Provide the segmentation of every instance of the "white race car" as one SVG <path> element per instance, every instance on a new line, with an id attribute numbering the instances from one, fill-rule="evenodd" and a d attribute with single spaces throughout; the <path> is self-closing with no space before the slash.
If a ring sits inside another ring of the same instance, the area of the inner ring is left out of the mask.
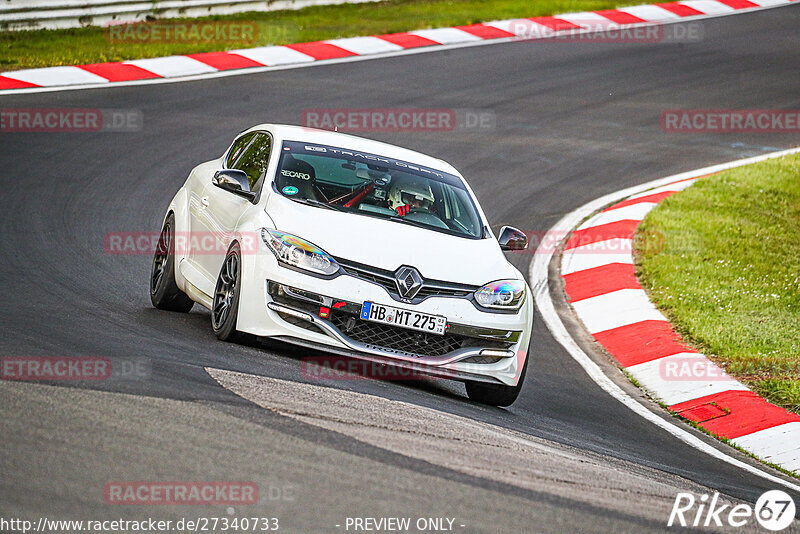
<path id="1" fill-rule="evenodd" d="M 150 290 L 153 305 L 161 309 L 188 312 L 196 302 L 211 310 L 212 328 L 219 339 L 230 340 L 241 332 L 465 382 L 469 398 L 484 403 L 506 407 L 516 400 L 524 380 L 534 312 L 533 298 L 522 274 L 507 261 L 502 251 L 525 249 L 528 241 L 523 232 L 504 226 L 496 240 L 471 189 L 457 171 L 446 162 L 410 150 L 349 135 L 294 126 L 263 124 L 241 133 L 221 157 L 195 167 L 168 207 L 153 262 Z"/>

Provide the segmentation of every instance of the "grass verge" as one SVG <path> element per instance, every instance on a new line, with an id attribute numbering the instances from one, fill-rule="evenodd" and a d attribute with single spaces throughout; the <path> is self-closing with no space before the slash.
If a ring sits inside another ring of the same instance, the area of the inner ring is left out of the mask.
<path id="1" fill-rule="evenodd" d="M 800 155 L 792 155 L 726 171 L 700 180 L 690 188 L 668 198 L 651 211 L 639 227 L 637 242 L 663 241 L 663 249 L 644 248 L 635 250 L 637 275 L 653 301 L 668 318 L 684 339 L 770 402 L 800 414 Z"/>
<path id="2" fill-rule="evenodd" d="M 0 32 L 0 70 L 5 71 L 29 68 L 83 64 L 237 49 L 250 47 L 305 42 L 345 37 L 402 32 L 418 29 L 463 25 L 494 20 L 540 16 L 589 10 L 609 9 L 632 4 L 629 0 L 544 0 L 533 2 L 526 0 L 389 0 L 380 2 L 311 7 L 302 9 L 267 12 L 251 12 L 227 16 L 217 16 L 194 19 L 166 19 L 162 21 L 201 22 L 219 21 L 256 23 L 258 29 L 251 40 L 234 42 L 211 39 L 199 42 L 163 42 L 110 40 L 102 27 L 92 27 L 58 30 L 44 30 Z"/>

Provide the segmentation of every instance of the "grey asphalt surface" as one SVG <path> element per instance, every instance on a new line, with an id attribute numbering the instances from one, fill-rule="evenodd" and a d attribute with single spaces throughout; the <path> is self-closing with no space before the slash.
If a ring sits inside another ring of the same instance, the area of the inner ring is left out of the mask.
<path id="1" fill-rule="evenodd" d="M 272 344 L 235 345 L 218 342 L 211 332 L 209 314 L 198 306 L 188 316 L 153 310 L 146 291 L 151 257 L 107 254 L 102 241 L 108 232 L 157 231 L 167 203 L 195 164 L 219 155 L 238 131 L 260 122 L 298 123 L 308 108 L 463 108 L 494 113 L 494 128 L 420 133 L 373 133 L 368 136 L 432 154 L 450 162 L 468 178 L 494 227 L 506 224 L 543 233 L 564 214 L 601 195 L 675 173 L 800 144 L 799 134 L 666 134 L 658 121 L 662 109 L 800 108 L 800 8 L 793 6 L 703 21 L 704 41 L 685 44 L 617 44 L 519 42 L 185 83 L 0 97 L 1 108 L 70 107 L 140 110 L 145 126 L 135 133 L 0 133 L 2 172 L 0 270 L 3 288 L 1 356 L 97 356 L 146 362 L 147 375 L 128 380 L 55 385 L 0 382 L 2 449 L 0 491 L 0 517 L 83 519 L 228 515 L 226 508 L 112 506 L 103 502 L 103 485 L 114 480 L 256 480 L 262 492 L 259 504 L 232 511 L 247 516 L 275 514 L 287 532 L 339 532 L 348 516 L 454 517 L 462 532 L 663 530 L 677 491 L 719 491 L 732 500 L 753 501 L 773 484 L 692 449 L 640 418 L 600 390 L 552 338 L 540 320 L 535 324 L 531 365 L 521 398 L 506 411 L 468 402 L 460 384 L 440 381 L 398 382 L 362 380 L 304 383 L 299 364 L 307 350 Z M 528 253 L 509 256 L 524 273 L 533 257 Z M 480 437 L 487 423 L 498 429 L 496 437 Z"/>

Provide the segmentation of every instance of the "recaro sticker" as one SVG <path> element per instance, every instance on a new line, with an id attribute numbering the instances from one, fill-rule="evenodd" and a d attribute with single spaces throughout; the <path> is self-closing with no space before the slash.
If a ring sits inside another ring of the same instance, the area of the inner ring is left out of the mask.
<path id="1" fill-rule="evenodd" d="M 310 174 L 289 170 L 282 170 L 281 173 L 284 176 L 294 178 L 299 178 L 303 180 L 310 180 L 311 177 Z"/>

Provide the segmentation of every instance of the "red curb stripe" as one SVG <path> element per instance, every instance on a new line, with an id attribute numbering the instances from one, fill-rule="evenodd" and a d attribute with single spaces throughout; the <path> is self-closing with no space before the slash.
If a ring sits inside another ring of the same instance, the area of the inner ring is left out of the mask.
<path id="1" fill-rule="evenodd" d="M 667 3 L 654 4 L 681 17 L 687 17 L 691 16 L 704 15 L 704 13 L 688 6 L 686 6 L 677 2 L 671 2 Z"/>
<path id="2" fill-rule="evenodd" d="M 543 17 L 537 17 L 527 19 L 556 31 L 571 29 L 579 29 L 582 27 L 578 25 L 565 20 L 550 16 Z"/>
<path id="3" fill-rule="evenodd" d="M 717 0 L 717 1 L 735 9 L 747 9 L 755 7 L 760 7 L 759 5 L 754 3 L 747 0 Z"/>
<path id="4" fill-rule="evenodd" d="M 287 47 L 312 57 L 316 60 L 324 60 L 359 55 L 332 44 L 319 41 L 316 42 L 292 44 L 284 45 Z"/>
<path id="5" fill-rule="evenodd" d="M 623 367 L 627 367 L 654 360 L 662 357 L 685 352 L 696 353 L 698 352 L 685 344 L 673 330 L 671 325 L 668 321 L 648 320 L 600 332 L 594 334 L 595 338 Z"/>
<path id="6" fill-rule="evenodd" d="M 134 65 L 127 64 L 116 62 L 110 62 L 108 63 L 98 63 L 78 66 L 78 67 L 91 73 L 102 77 L 106 79 L 110 82 L 128 81 L 144 79 L 160 78 L 161 76 Z"/>
<path id="7" fill-rule="evenodd" d="M 714 394 L 670 406 L 670 410 L 677 412 L 685 418 L 698 423 L 707 430 L 725 438 L 732 439 L 790 422 L 800 422 L 800 415 L 794 414 L 780 407 L 771 404 L 751 391 L 740 391 L 736 390 Z M 729 413 L 723 415 L 714 414 L 719 408 Z M 710 415 L 718 415 L 710 419 L 704 420 Z"/>
<path id="8" fill-rule="evenodd" d="M 643 19 L 627 13 L 613 9 L 609 10 L 595 11 L 595 13 L 604 17 L 618 24 L 631 24 L 647 22 Z"/>
<path id="9" fill-rule="evenodd" d="M 571 303 L 624 289 L 642 289 L 635 275 L 634 265 L 628 264 L 614 263 L 564 275 L 565 290 Z"/>
<path id="10" fill-rule="evenodd" d="M 456 26 L 455 28 L 463 31 L 482 39 L 495 39 L 500 38 L 515 37 L 515 34 L 494 27 L 481 24 L 472 24 L 474 25 L 460 26 Z"/>
<path id="11" fill-rule="evenodd" d="M 400 46 L 405 49 L 435 45 L 439 45 L 440 43 L 414 34 L 406 33 L 397 33 L 393 34 L 374 36 L 378 38 L 394 44 Z"/>
<path id="12" fill-rule="evenodd" d="M 635 231 L 639 223 L 637 220 L 623 220 L 574 231 L 564 248 L 567 250 L 615 238 L 632 239 Z"/>
<path id="13" fill-rule="evenodd" d="M 219 70 L 227 70 L 240 69 L 265 66 L 264 65 L 243 56 L 234 53 L 222 52 L 209 52 L 203 53 L 191 54 L 187 56 Z"/>
<path id="14" fill-rule="evenodd" d="M 641 203 L 659 203 L 666 198 L 676 193 L 676 191 L 666 191 L 664 192 L 656 193 L 642 197 L 622 201 L 604 210 L 604 211 L 608 211 L 621 208 L 630 205 Z"/>
<path id="15" fill-rule="evenodd" d="M 28 88 L 35 87 L 39 87 L 38 85 L 2 76 L 0 76 L 0 90 L 5 89 Z"/>

